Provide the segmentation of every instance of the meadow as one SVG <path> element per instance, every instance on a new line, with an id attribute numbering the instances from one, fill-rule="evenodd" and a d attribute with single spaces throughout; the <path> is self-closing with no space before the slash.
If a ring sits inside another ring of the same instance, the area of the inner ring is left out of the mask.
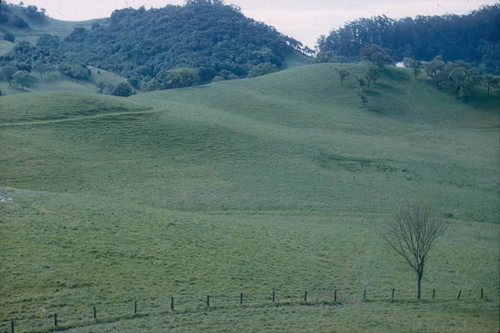
<path id="1" fill-rule="evenodd" d="M 401 69 L 386 68 L 381 79 L 368 91 L 366 105 L 358 98 L 354 74 L 366 71 L 363 65 L 320 64 L 293 68 L 258 78 L 223 82 L 202 86 L 140 94 L 127 98 L 96 95 L 91 85 L 78 91 L 56 92 L 41 83 L 30 92 L 0 97 L 0 193 L 13 200 L 0 205 L 0 331 L 8 332 L 14 319 L 17 332 L 52 331 L 54 313 L 58 313 L 59 329 L 70 332 L 261 331 L 304 332 L 497 332 L 499 328 L 500 291 L 499 286 L 499 100 L 498 89 L 489 96 L 480 88 L 468 104 Z M 423 277 L 423 300 L 416 301 L 416 276 L 382 241 L 379 233 L 395 207 L 405 200 L 428 200 L 449 223 L 448 232 L 435 244 Z M 353 74 L 342 86 L 334 68 L 346 68 Z M 212 295 L 211 307 L 205 306 L 206 295 Z M 98 320 L 93 320 L 92 307 L 98 308 Z M 170 309 L 171 296 L 176 300 L 175 312 Z M 135 299 L 139 308 L 137 316 L 132 313 Z M 239 304 L 239 293 L 246 295 L 243 304 Z M 274 290 L 277 297 L 275 304 L 270 298 Z M 391 288 L 397 291 L 391 302 Z M 61 84 L 54 76 L 54 87 Z"/>

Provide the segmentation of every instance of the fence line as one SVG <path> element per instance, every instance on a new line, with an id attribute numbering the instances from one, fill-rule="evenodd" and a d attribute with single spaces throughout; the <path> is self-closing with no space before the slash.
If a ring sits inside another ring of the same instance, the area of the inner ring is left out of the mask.
<path id="1" fill-rule="evenodd" d="M 157 298 L 146 300 L 135 300 L 130 303 L 130 312 L 118 312 L 115 307 L 110 311 L 102 311 L 105 315 L 98 313 L 97 305 L 89 306 L 88 320 L 82 319 L 88 314 L 80 314 L 80 320 L 65 320 L 64 314 L 54 312 L 45 318 L 39 317 L 39 321 L 46 321 L 45 327 L 37 330 L 23 325 L 24 319 L 3 321 L 0 325 L 1 332 L 14 332 L 19 329 L 32 332 L 48 332 L 72 328 L 85 327 L 101 323 L 105 323 L 151 315 L 176 314 L 204 311 L 208 308 L 213 309 L 220 309 L 240 307 L 257 307 L 307 305 L 322 305 L 341 306 L 354 302 L 371 301 L 369 302 L 384 301 L 396 302 L 400 294 L 396 288 L 383 289 L 383 293 L 378 289 L 362 288 L 358 296 L 350 294 L 342 295 L 342 289 L 335 288 L 328 291 L 324 290 L 311 293 L 307 290 L 300 292 L 293 292 L 285 290 L 271 290 L 267 295 L 263 293 L 242 293 L 226 294 L 218 293 L 206 294 L 206 298 L 203 302 L 202 297 L 189 295 L 170 296 L 158 305 Z M 438 299 L 441 300 L 460 300 L 464 295 L 461 288 L 457 296 Z M 468 298 L 483 300 L 485 295 L 483 287 L 476 297 Z M 432 300 L 437 299 L 435 287 L 432 291 Z M 416 298 L 400 297 L 399 300 L 415 300 Z M 53 323 L 50 327 L 48 319 L 53 318 Z M 93 321 L 90 318 L 93 310 Z M 170 310 L 166 309 L 170 303 Z M 112 314 L 113 309 L 116 313 Z M 374 290 L 378 292 L 369 292 Z M 99 307 L 100 310 L 105 307 Z"/>

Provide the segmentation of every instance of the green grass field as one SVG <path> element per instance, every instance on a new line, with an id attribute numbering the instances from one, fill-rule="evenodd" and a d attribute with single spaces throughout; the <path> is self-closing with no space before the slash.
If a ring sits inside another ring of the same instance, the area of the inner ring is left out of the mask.
<path id="1" fill-rule="evenodd" d="M 421 80 L 415 81 L 409 72 L 390 68 L 367 94 L 368 105 L 361 104 L 352 76 L 341 86 L 333 64 L 320 64 L 295 68 L 258 78 L 223 82 L 198 87 L 141 94 L 126 99 L 99 95 L 89 91 L 52 93 L 42 84 L 37 92 L 0 97 L 0 192 L 13 201 L 0 204 L 0 331 L 10 331 L 10 321 L 15 320 L 16 332 L 51 331 L 57 312 L 59 329 L 71 332 L 189 332 L 193 331 L 306 332 L 497 332 L 499 328 L 500 293 L 499 282 L 499 90 L 488 97 L 482 90 L 467 104 Z M 446 217 L 450 227 L 431 252 L 423 280 L 423 301 L 416 301 L 416 277 L 399 257 L 390 251 L 378 235 L 383 224 L 403 200 L 425 199 Z M 338 65 L 359 73 L 367 69 L 362 65 Z M 169 308 L 172 295 L 175 299 L 175 312 Z M 98 309 L 97 322 L 93 318 L 93 305 Z M 138 315 L 134 315 L 134 300 L 138 301 Z M 206 295 L 212 295 L 209 309 L 206 305 Z M 339 291 L 336 303 L 333 298 L 333 289 Z M 239 305 L 240 293 L 244 294 L 244 303 Z M 392 287 L 396 297 L 391 303 Z"/>

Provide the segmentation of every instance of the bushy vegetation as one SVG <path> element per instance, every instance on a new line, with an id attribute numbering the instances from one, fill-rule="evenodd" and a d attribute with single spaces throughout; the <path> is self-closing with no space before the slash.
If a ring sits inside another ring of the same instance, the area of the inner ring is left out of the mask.
<path id="1" fill-rule="evenodd" d="M 405 57 L 409 57 L 424 61 L 430 61 L 438 55 L 442 56 L 444 61 L 453 61 L 460 60 L 468 62 L 484 71 L 498 75 L 500 74 L 500 4 L 486 6 L 467 15 L 421 16 L 396 20 L 383 16 L 379 16 L 371 18 L 361 18 L 347 24 L 341 28 L 332 30 L 329 35 L 321 37 L 318 41 L 319 49 L 322 53 L 329 52 L 338 57 L 345 57 L 352 60 L 358 60 L 361 49 L 372 44 L 377 44 L 387 52 L 395 61 L 402 61 Z"/>

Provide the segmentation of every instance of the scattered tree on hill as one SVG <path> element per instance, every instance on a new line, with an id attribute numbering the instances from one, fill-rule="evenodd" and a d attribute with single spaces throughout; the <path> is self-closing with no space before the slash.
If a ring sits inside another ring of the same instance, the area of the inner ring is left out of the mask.
<path id="1" fill-rule="evenodd" d="M 368 101 L 368 99 L 366 95 L 362 89 L 359 89 L 357 92 L 358 97 L 359 97 L 362 102 L 363 106 L 365 106 Z"/>
<path id="2" fill-rule="evenodd" d="M 380 70 L 379 68 L 374 66 L 370 66 L 365 76 L 367 88 L 369 89 L 371 84 L 376 82 L 381 76 Z"/>
<path id="3" fill-rule="evenodd" d="M 273 73 L 278 71 L 278 70 L 277 66 L 269 62 L 265 62 L 253 67 L 249 72 L 248 77 L 249 78 L 251 78 L 265 75 Z"/>
<path id="4" fill-rule="evenodd" d="M 212 83 L 215 83 L 220 82 L 225 80 L 224 77 L 223 77 L 219 75 L 217 76 L 215 76 L 212 81 Z"/>
<path id="5" fill-rule="evenodd" d="M 435 85 L 438 90 L 442 89 L 444 84 L 448 81 L 449 68 L 442 60 L 442 56 L 438 55 L 430 62 L 425 65 L 424 68 L 426 72 Z"/>
<path id="6" fill-rule="evenodd" d="M 46 74 L 56 70 L 55 66 L 49 63 L 45 63 L 41 61 L 38 61 L 34 63 L 33 69 L 39 72 L 40 76 L 40 78 L 43 78 L 43 74 Z"/>
<path id="7" fill-rule="evenodd" d="M 133 91 L 131 87 L 128 83 L 120 83 L 112 90 L 111 95 L 123 97 L 127 97 L 132 95 L 133 93 Z"/>
<path id="8" fill-rule="evenodd" d="M 392 59 L 387 53 L 383 51 L 381 47 L 375 44 L 371 44 L 370 46 L 362 48 L 360 51 L 360 56 L 361 60 L 370 62 L 373 66 L 377 66 L 381 70 L 385 65 L 389 65 L 393 63 Z"/>
<path id="9" fill-rule="evenodd" d="M 398 254 L 403 257 L 407 264 L 414 270 L 417 275 L 417 298 L 421 299 L 421 285 L 427 256 L 435 240 L 445 232 L 447 225 L 443 218 L 436 215 L 428 204 L 421 203 L 403 205 L 396 211 L 392 220 L 388 221 L 382 233 L 383 240 Z"/>
<path id="10" fill-rule="evenodd" d="M 326 52 L 318 52 L 316 56 L 315 57 L 314 56 L 313 63 L 344 63 L 348 62 L 346 58 L 342 56 L 338 56 L 333 53 L 334 52 L 328 51 L 324 51 Z"/>
<path id="11" fill-rule="evenodd" d="M 449 75 L 449 78 L 451 82 L 457 98 L 467 101 L 470 97 L 473 91 L 474 87 L 480 83 L 480 78 L 478 73 L 475 68 L 468 68 L 464 66 L 458 66 L 452 70 Z"/>
<path id="12" fill-rule="evenodd" d="M 366 80 L 365 78 L 360 76 L 356 76 L 356 78 L 358 82 L 359 86 L 362 89 L 360 90 L 364 90 L 364 89 L 367 84 Z"/>
<path id="13" fill-rule="evenodd" d="M 416 60 L 408 57 L 405 57 L 403 61 L 404 65 L 408 68 L 410 68 L 412 69 L 415 80 L 417 80 L 418 76 L 419 75 L 421 71 L 422 65 L 421 61 Z"/>
<path id="14" fill-rule="evenodd" d="M 81 80 L 88 80 L 90 77 L 91 73 L 89 69 L 85 67 L 77 65 L 64 64 L 60 64 L 59 69 L 60 73 L 71 78 L 75 79 L 77 83 Z"/>
<path id="15" fill-rule="evenodd" d="M 146 82 L 143 82 L 140 87 L 142 91 L 148 92 L 151 91 L 155 91 L 160 90 L 163 88 L 162 84 L 156 79 L 154 78 Z"/>
<path id="16" fill-rule="evenodd" d="M 12 63 L 8 63 L 8 64 L 2 67 L 2 75 L 5 80 L 8 81 L 10 87 L 12 85 L 13 75 L 18 71 L 17 67 L 13 64 Z"/>
<path id="17" fill-rule="evenodd" d="M 345 80 L 349 75 L 350 77 L 350 72 L 348 70 L 344 69 L 340 69 L 340 70 L 336 68 L 336 72 L 338 73 L 340 78 L 341 85 L 342 87 Z"/>
<path id="18" fill-rule="evenodd" d="M 165 84 L 166 88 L 179 88 L 188 87 L 200 81 L 200 77 L 199 73 L 196 69 L 192 68 L 180 68 L 175 70 L 169 71 L 167 72 L 165 80 Z"/>
<path id="19" fill-rule="evenodd" d="M 102 81 L 99 81 L 96 85 L 97 89 L 97 93 L 102 94 L 104 93 L 104 90 L 106 86 L 106 83 Z"/>
<path id="20" fill-rule="evenodd" d="M 490 94 L 490 89 L 493 88 L 498 88 L 499 86 L 499 79 L 492 75 L 488 74 L 482 76 L 482 84 L 487 87 L 487 91 L 488 97 Z"/>
<path id="21" fill-rule="evenodd" d="M 35 82 L 35 78 L 30 75 L 29 72 L 25 71 L 17 71 L 13 76 L 13 84 L 21 86 L 21 89 L 24 90 L 24 87 L 29 87 L 33 86 Z"/>

